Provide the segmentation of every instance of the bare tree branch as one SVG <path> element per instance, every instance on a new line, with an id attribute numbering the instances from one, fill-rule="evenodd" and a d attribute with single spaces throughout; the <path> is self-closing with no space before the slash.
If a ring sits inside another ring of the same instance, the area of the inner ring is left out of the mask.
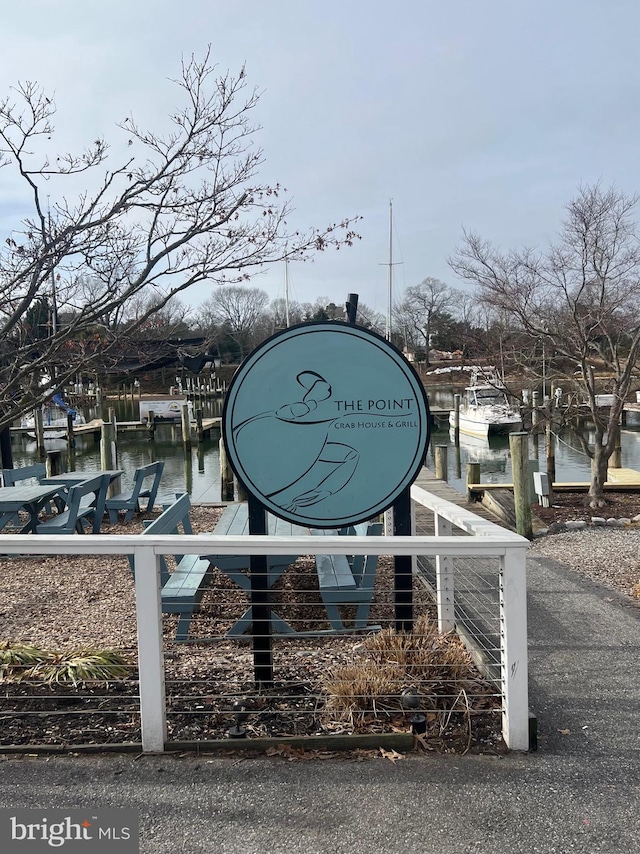
<path id="1" fill-rule="evenodd" d="M 41 379 L 56 374 L 50 385 L 60 385 L 83 368 L 89 369 L 115 358 L 126 303 L 151 286 L 156 296 L 127 328 L 130 335 L 177 295 L 199 283 L 207 282 L 213 292 L 218 286 L 243 283 L 266 264 L 352 244 L 358 237 L 353 227 L 357 217 L 301 232 L 291 230 L 286 222 L 292 206 L 283 187 L 258 180 L 263 154 L 256 142 L 258 129 L 250 120 L 260 95 L 247 87 L 245 68 L 217 77 L 208 52 L 202 57 L 183 60 L 180 77 L 174 81 L 180 101 L 170 116 L 170 129 L 162 134 L 140 126 L 132 115 L 119 124 L 128 153 L 115 164 L 108 143 L 98 138 L 80 153 L 53 154 L 55 101 L 34 83 L 19 84 L 0 104 L 0 164 L 19 178 L 32 209 L 17 229 L 2 238 L 0 254 L 0 428 L 8 425 L 52 391 Z M 29 323 L 35 309 L 50 316 L 47 328 Z M 55 324 L 56 309 L 68 319 L 65 324 Z M 87 188 L 74 196 L 80 175 Z M 91 282 L 90 299 L 85 284 Z"/>
<path id="2" fill-rule="evenodd" d="M 593 459 L 590 493 L 592 506 L 600 506 L 604 501 L 603 485 L 607 476 L 607 463 L 614 450 L 622 408 L 631 389 L 632 375 L 640 350 L 640 246 L 636 213 L 638 197 L 595 185 L 580 188 L 577 196 L 567 206 L 567 215 L 558 241 L 543 252 L 525 249 L 504 254 L 475 234 L 465 233 L 463 242 L 449 263 L 456 274 L 478 286 L 480 297 L 490 306 L 506 314 L 515 328 L 521 330 L 534 342 L 546 342 L 547 351 L 563 357 L 572 368 L 580 367 L 573 383 L 589 406 L 594 424 L 595 443 L 583 447 Z M 599 372 L 608 376 L 609 389 L 614 395 L 614 404 L 605 416 L 596 404 L 597 376 L 592 363 L 597 363 Z"/>

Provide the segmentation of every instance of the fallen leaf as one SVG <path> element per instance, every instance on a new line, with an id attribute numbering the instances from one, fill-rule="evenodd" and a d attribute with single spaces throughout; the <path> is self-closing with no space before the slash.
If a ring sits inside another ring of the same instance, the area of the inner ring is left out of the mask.
<path id="1" fill-rule="evenodd" d="M 563 735 L 567 735 L 571 734 L 571 730 L 569 729 L 559 729 L 558 732 Z"/>
<path id="2" fill-rule="evenodd" d="M 404 754 L 401 754 L 394 750 L 388 751 L 381 747 L 379 749 L 382 757 L 388 759 L 394 763 L 402 759 L 406 758 Z"/>
<path id="3" fill-rule="evenodd" d="M 414 734 L 414 741 L 416 745 L 420 745 L 423 749 L 427 751 L 431 751 L 434 749 L 429 743 L 423 734 Z"/>

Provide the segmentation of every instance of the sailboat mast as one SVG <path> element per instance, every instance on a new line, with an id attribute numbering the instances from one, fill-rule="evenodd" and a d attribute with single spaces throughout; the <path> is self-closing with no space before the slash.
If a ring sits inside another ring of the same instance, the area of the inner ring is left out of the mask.
<path id="1" fill-rule="evenodd" d="M 389 251 L 388 274 L 388 293 L 387 316 L 387 321 L 386 336 L 387 340 L 391 341 L 392 296 L 393 284 L 393 245 L 392 234 L 393 220 L 392 201 L 390 198 L 389 205 Z"/>
<path id="2" fill-rule="evenodd" d="M 289 259 L 285 258 L 285 309 L 286 327 L 289 328 L 290 326 L 289 301 L 289 283 L 288 264 L 288 260 Z"/>

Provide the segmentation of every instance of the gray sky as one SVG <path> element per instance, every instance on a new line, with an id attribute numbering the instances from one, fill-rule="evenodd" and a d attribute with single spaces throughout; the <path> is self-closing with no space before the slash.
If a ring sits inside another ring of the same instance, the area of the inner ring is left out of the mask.
<path id="1" fill-rule="evenodd" d="M 290 264 L 291 298 L 309 302 L 321 295 L 342 303 L 348 292 L 360 293 L 360 300 L 386 313 L 389 198 L 394 208 L 394 259 L 404 263 L 394 268 L 394 296 L 430 275 L 460 287 L 445 263 L 459 242 L 464 225 L 500 245 L 543 244 L 555 233 L 564 208 L 579 184 L 600 180 L 633 193 L 640 188 L 636 169 L 640 120 L 638 44 L 640 5 L 636 0 L 385 0 L 225 0 L 24 0 L 5 2 L 2 10 L 1 95 L 17 80 L 36 80 L 57 94 L 59 140 L 77 147 L 100 135 L 117 140 L 115 124 L 129 113 L 157 127 L 176 100 L 167 79 L 177 76 L 182 54 L 201 54 L 209 43 L 221 70 L 236 70 L 246 61 L 249 82 L 264 92 L 256 117 L 263 127 L 259 139 L 266 156 L 263 178 L 281 183 L 293 194 L 296 226 L 320 225 L 359 213 L 362 240 L 355 248 L 320 254 L 313 263 Z M 18 186 L 1 170 L 0 231 L 6 233 L 22 210 Z M 275 269 L 252 280 L 273 298 L 284 294 L 284 269 Z M 185 300 L 196 304 L 209 294 L 200 286 Z"/>

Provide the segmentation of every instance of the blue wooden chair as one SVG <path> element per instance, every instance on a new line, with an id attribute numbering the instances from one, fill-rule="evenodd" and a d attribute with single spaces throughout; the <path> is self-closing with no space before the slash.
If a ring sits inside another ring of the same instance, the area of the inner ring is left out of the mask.
<path id="1" fill-rule="evenodd" d="M 116 524 L 120 510 L 125 512 L 124 521 L 130 521 L 135 513 L 152 511 L 155 502 L 164 466 L 164 461 L 158 461 L 136 469 L 134 474 L 133 485 L 131 489 L 120 493 L 106 500 L 106 509 L 109 515 L 109 521 Z M 144 511 L 141 511 L 140 499 L 147 498 Z"/>

